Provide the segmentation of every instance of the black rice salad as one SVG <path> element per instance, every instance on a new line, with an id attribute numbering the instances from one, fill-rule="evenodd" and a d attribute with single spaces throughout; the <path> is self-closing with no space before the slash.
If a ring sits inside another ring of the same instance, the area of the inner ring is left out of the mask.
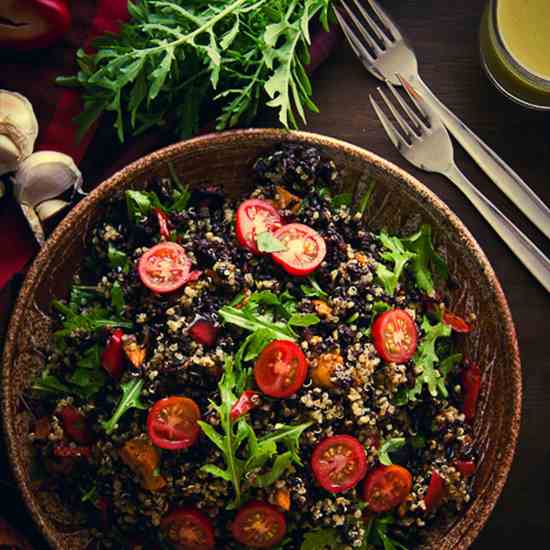
<path id="1" fill-rule="evenodd" d="M 375 182 L 359 197 L 334 191 L 341 185 L 337 168 L 314 148 L 286 143 L 254 164 L 255 190 L 236 201 L 214 186 L 190 190 L 177 175 L 144 183 L 144 190 L 130 190 L 110 204 L 102 222 L 92 231 L 88 255 L 74 279 L 69 298 L 51 304 L 58 324 L 45 369 L 34 382 L 31 396 L 39 412 L 30 436 L 35 443 L 43 476 L 70 510 L 83 516 L 96 548 L 201 549 L 283 548 L 293 550 L 411 549 L 421 545 L 424 528 L 434 521 L 447 521 L 469 503 L 476 460 L 471 426 L 476 410 L 480 381 L 480 368 L 452 349 L 456 333 L 468 333 L 475 319 L 463 319 L 446 308 L 446 267 L 425 224 L 409 236 L 370 232 L 363 216 Z"/>

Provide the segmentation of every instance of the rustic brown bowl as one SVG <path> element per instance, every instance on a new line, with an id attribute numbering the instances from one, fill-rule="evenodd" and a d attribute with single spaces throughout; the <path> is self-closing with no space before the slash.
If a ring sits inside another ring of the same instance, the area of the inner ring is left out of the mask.
<path id="1" fill-rule="evenodd" d="M 85 250 L 88 231 L 100 218 L 106 201 L 124 189 L 143 186 L 150 175 L 167 174 L 167 163 L 172 162 L 185 181 L 195 186 L 207 183 L 222 184 L 230 193 L 237 194 L 251 186 L 251 167 L 254 159 L 283 141 L 310 144 L 318 147 L 343 170 L 345 183 L 352 188 L 363 185 L 367 176 L 374 176 L 377 184 L 365 218 L 370 227 L 401 231 L 424 222 L 432 224 L 436 242 L 446 257 L 451 272 L 459 283 L 459 289 L 451 296 L 452 308 L 459 313 L 474 312 L 478 320 L 473 333 L 461 341 L 462 352 L 481 365 L 483 380 L 479 411 L 475 424 L 476 443 L 481 452 L 481 463 L 475 479 L 475 497 L 463 515 L 452 523 L 430 527 L 427 547 L 440 550 L 468 547 L 484 525 L 500 494 L 511 466 L 519 430 L 521 395 L 521 368 L 515 330 L 504 294 L 492 268 L 476 241 L 456 216 L 432 193 L 417 180 L 396 166 L 363 149 L 328 137 L 300 132 L 289 133 L 269 129 L 265 130 L 245 130 L 204 136 L 168 147 L 135 162 L 106 181 L 79 204 L 61 223 L 33 263 L 20 294 L 10 324 L 3 359 L 3 420 L 10 460 L 24 499 L 34 519 L 52 546 L 57 549 L 74 550 L 84 548 L 88 539 L 87 531 L 79 525 L 79 520 L 51 494 L 33 489 L 32 472 L 33 450 L 27 439 L 31 416 L 25 405 L 24 394 L 36 374 L 44 366 L 35 350 L 50 339 L 52 324 L 46 313 L 52 297 L 66 295 L 71 277 L 77 268 Z"/>

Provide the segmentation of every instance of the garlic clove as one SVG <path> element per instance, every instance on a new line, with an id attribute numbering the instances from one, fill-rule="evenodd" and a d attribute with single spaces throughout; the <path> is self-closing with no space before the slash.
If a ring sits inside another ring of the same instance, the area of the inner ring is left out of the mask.
<path id="1" fill-rule="evenodd" d="M 44 222 L 61 212 L 63 210 L 70 206 L 70 203 L 59 199 L 52 199 L 43 202 L 36 206 L 35 210 L 41 222 Z"/>
<path id="2" fill-rule="evenodd" d="M 21 204 L 25 204 L 34 207 L 43 202 L 57 197 L 69 189 L 73 188 L 77 191 L 81 192 L 83 182 L 81 173 L 70 156 L 61 153 L 50 151 L 40 151 L 32 154 L 20 164 L 14 180 L 14 191 L 17 201 Z"/>
<path id="3" fill-rule="evenodd" d="M 18 93 L 0 89 L 0 175 L 16 170 L 18 164 L 32 153 L 38 133 L 38 122 L 31 104 L 28 99 Z"/>

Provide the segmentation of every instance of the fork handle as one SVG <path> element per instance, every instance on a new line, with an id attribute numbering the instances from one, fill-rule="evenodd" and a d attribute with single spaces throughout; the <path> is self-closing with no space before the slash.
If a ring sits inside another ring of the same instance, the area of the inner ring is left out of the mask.
<path id="1" fill-rule="evenodd" d="M 411 84 L 419 91 L 423 98 L 441 119 L 450 132 L 485 173 L 526 216 L 531 222 L 535 224 L 546 237 L 550 239 L 550 210 L 512 168 L 508 165 L 486 144 L 439 100 L 419 76 L 414 76 L 411 80 Z"/>
<path id="2" fill-rule="evenodd" d="M 444 174 L 461 190 L 507 245 L 544 287 L 550 293 L 550 259 L 511 221 L 484 195 L 473 185 L 454 163 Z"/>

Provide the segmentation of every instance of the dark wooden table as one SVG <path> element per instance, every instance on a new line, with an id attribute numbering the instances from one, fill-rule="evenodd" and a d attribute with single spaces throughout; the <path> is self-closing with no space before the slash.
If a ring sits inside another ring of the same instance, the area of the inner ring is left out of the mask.
<path id="1" fill-rule="evenodd" d="M 366 148 L 409 170 L 443 199 L 471 230 L 494 266 L 508 299 L 517 328 L 523 365 L 524 399 L 522 427 L 515 461 L 507 484 L 494 512 L 473 548 L 518 548 L 532 540 L 536 548 L 546 548 L 550 539 L 550 412 L 550 297 L 513 255 L 461 194 L 442 177 L 423 173 L 411 167 L 401 158 L 387 139 L 368 102 L 368 93 L 375 90 L 377 82 L 365 72 L 344 43 L 314 75 L 315 98 L 321 113 L 310 117 L 306 130 L 330 135 Z M 494 90 L 485 77 L 480 66 L 478 50 L 478 27 L 485 0 L 462 2 L 434 0 L 385 0 L 385 4 L 408 35 L 415 47 L 423 77 L 441 99 L 505 159 L 546 202 L 550 205 L 550 116 L 525 110 L 507 101 Z M 478 187 L 550 255 L 550 245 L 457 146 L 456 157 L 459 165 Z M 0 513 L 27 534 L 38 548 L 46 548 L 27 516 L 15 489 L 1 485 Z M 97 165 L 104 166 L 105 151 L 121 151 L 110 147 L 111 135 L 108 128 L 101 128 L 82 167 L 89 182 L 102 176 Z M 1 462 L 7 479 L 8 475 L 5 459 Z"/>

